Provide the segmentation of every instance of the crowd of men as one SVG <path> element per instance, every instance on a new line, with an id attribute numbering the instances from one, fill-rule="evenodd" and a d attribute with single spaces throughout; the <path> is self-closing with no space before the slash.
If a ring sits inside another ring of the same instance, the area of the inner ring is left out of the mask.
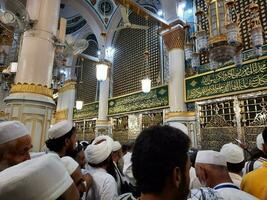
<path id="1" fill-rule="evenodd" d="M 198 150 L 191 147 L 191 143 L 185 126 L 181 124 L 175 128 L 170 126 L 156 126 L 143 130 L 135 141 L 122 145 L 108 136 L 98 136 L 90 143 L 86 141 L 79 142 L 76 138 L 76 130 L 71 121 L 62 121 L 52 126 L 48 131 L 48 138 L 46 142 L 46 150 L 42 152 L 31 152 L 32 144 L 32 138 L 24 125 L 17 121 L 5 121 L 0 123 L 0 200 L 126 200 L 241 200 L 252 200 L 256 199 L 267 200 L 267 127 L 257 136 L 257 149 L 251 153 L 251 160 L 246 160 L 244 154 L 245 144 L 238 145 L 231 143 L 225 144 L 220 151 L 206 150 Z"/>

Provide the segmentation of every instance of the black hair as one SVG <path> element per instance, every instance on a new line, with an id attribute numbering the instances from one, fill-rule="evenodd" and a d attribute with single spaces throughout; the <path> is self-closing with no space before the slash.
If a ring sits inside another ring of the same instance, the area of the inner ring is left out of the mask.
<path id="1" fill-rule="evenodd" d="M 266 126 L 262 133 L 262 136 L 265 144 L 267 144 L 267 128 Z"/>
<path id="2" fill-rule="evenodd" d="M 267 156 L 263 153 L 264 152 L 260 150 L 256 147 L 252 149 L 251 152 L 250 160 L 256 160 L 261 157 L 266 158 L 267 158 Z"/>
<path id="3" fill-rule="evenodd" d="M 122 152 L 123 154 L 127 153 L 128 146 L 126 145 L 128 144 L 122 144 Z"/>
<path id="4" fill-rule="evenodd" d="M 62 136 L 58 138 L 54 139 L 49 139 L 45 142 L 47 147 L 48 147 L 49 150 L 56 152 L 60 152 L 63 148 L 65 145 L 65 141 L 66 139 L 70 139 L 73 134 L 74 134 L 76 129 L 75 128 L 74 126 L 69 132 Z"/>
<path id="5" fill-rule="evenodd" d="M 81 141 L 83 142 L 78 143 L 83 146 L 83 150 L 85 150 L 89 144 L 89 142 Z"/>
<path id="6" fill-rule="evenodd" d="M 75 161 L 77 156 L 81 151 L 84 151 L 84 148 L 82 144 L 78 141 L 77 144 L 78 144 L 75 149 L 71 152 L 70 157 L 72 157 Z"/>
<path id="7" fill-rule="evenodd" d="M 228 163 L 227 161 L 227 167 L 228 171 L 234 173 L 238 173 L 238 174 L 242 171 L 243 167 L 244 169 L 245 161 L 242 161 L 242 162 L 234 164 L 235 163 Z"/>
<path id="8" fill-rule="evenodd" d="M 137 182 L 137 185 L 141 192 L 145 194 L 147 193 L 160 194 L 163 190 L 165 186 L 166 181 L 170 178 L 175 167 L 180 167 L 183 182 L 185 178 L 185 172 L 188 156 L 187 154 L 189 149 L 190 141 L 189 137 L 180 130 L 169 126 L 155 126 L 147 129 L 143 130 L 136 140 L 132 156 L 132 166 L 133 174 Z"/>
<path id="9" fill-rule="evenodd" d="M 192 166 L 195 167 L 195 162 L 198 151 L 199 150 L 195 148 L 191 148 L 189 151 L 189 156 L 191 163 Z"/>

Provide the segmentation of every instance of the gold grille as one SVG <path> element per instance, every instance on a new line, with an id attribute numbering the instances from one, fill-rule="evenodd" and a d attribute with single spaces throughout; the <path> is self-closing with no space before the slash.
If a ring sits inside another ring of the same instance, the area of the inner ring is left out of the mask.
<path id="1" fill-rule="evenodd" d="M 158 125 L 162 125 L 163 123 L 163 112 L 156 112 L 152 113 L 144 114 L 142 116 L 142 130 L 143 130 L 151 126 Z"/>
<path id="2" fill-rule="evenodd" d="M 219 127 L 234 126 L 236 122 L 235 123 L 235 118 L 234 105 L 233 100 L 228 100 L 230 101 L 218 102 L 202 105 L 200 107 L 200 114 L 199 112 L 200 118 L 200 123 L 202 128 L 207 127 Z"/>

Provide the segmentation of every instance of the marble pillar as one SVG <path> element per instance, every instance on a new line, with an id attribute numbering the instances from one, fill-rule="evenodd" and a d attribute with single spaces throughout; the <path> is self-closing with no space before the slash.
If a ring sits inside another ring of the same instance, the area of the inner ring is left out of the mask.
<path id="1" fill-rule="evenodd" d="M 95 132 L 96 137 L 100 135 L 108 135 L 112 137 L 112 126 L 111 122 L 108 118 L 108 107 L 109 91 L 110 81 L 108 77 L 107 80 L 103 81 L 100 82 L 99 87 L 99 105 L 98 118 L 96 122 L 96 134 Z"/>
<path id="2" fill-rule="evenodd" d="M 58 91 L 58 98 L 56 112 L 54 118 L 54 123 L 56 123 L 64 120 L 68 120 L 72 121 L 73 119 L 73 109 L 75 105 L 75 98 L 76 88 L 75 90 L 76 85 L 76 81 L 70 80 L 69 80 L 64 83 L 64 84 Z"/>
<path id="3" fill-rule="evenodd" d="M 196 131 L 195 126 L 196 125 L 195 120 L 195 112 L 187 112 L 186 105 L 184 99 L 184 89 L 185 67 L 184 47 L 185 37 L 185 32 L 183 28 L 179 27 L 175 27 L 167 32 L 163 33 L 164 42 L 169 53 L 169 103 L 170 109 L 166 113 L 164 119 L 164 123 L 169 125 L 173 125 L 175 127 L 177 123 L 182 123 L 188 127 L 189 131 L 189 135 L 192 141 L 193 145 L 195 145 L 195 135 Z"/>
<path id="4" fill-rule="evenodd" d="M 18 62 L 18 70 L 16 75 L 15 82 L 11 89 L 10 94 L 5 100 L 7 105 L 6 112 L 9 120 L 17 120 L 21 121 L 26 125 L 32 137 L 33 147 L 33 151 L 40 151 L 47 137 L 47 130 L 50 126 L 53 112 L 55 108 L 55 104 L 52 98 L 53 92 L 50 88 L 51 84 L 53 64 L 54 60 L 55 48 L 53 39 L 56 35 L 58 24 L 60 5 L 60 0 L 27 0 L 27 3 L 26 7 L 31 19 L 36 21 L 33 28 L 23 33 L 23 39 L 20 50 Z"/>

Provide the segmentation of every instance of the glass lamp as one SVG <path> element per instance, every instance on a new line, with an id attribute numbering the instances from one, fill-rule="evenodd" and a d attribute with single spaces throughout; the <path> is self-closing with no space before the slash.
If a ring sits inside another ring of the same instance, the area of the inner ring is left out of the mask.
<path id="1" fill-rule="evenodd" d="M 96 76 L 98 81 L 105 81 L 107 78 L 108 71 L 108 67 L 109 67 L 107 63 L 101 62 L 103 63 L 98 63 L 96 66 Z"/>
<path id="2" fill-rule="evenodd" d="M 141 79 L 142 87 L 142 91 L 145 93 L 149 93 L 151 90 L 151 81 L 148 77 L 146 78 L 142 80 Z"/>
<path id="3" fill-rule="evenodd" d="M 76 101 L 76 108 L 77 110 L 81 110 L 83 107 L 83 103 L 85 102 L 81 101 Z"/>

